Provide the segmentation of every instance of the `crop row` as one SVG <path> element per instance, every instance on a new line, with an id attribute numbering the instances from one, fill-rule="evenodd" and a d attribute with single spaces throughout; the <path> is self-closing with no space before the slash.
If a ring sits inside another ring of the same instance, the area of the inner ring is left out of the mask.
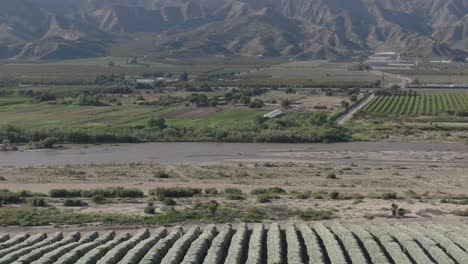
<path id="1" fill-rule="evenodd" d="M 82 234 L 77 232 L 64 234 L 60 233 L 48 234 L 44 233 L 12 235 L 0 234 L 0 264 L 17 263 L 79 263 L 134 264 L 139 263 L 246 264 L 256 264 L 265 263 L 269 264 L 346 263 L 377 263 L 381 264 L 392 263 L 468 263 L 468 227 L 461 225 L 411 224 L 343 224 L 339 223 L 287 224 L 283 226 L 276 223 L 266 224 L 255 224 L 251 226 L 242 223 L 236 227 L 229 225 L 218 227 L 211 225 L 202 228 L 195 226 L 187 229 L 185 233 L 181 227 L 175 227 L 170 229 L 158 228 L 154 230 L 142 229 L 132 235 L 124 232 L 117 234 L 113 231 L 100 233 L 94 232 Z"/>
<path id="2" fill-rule="evenodd" d="M 419 115 L 428 116 L 436 116 L 445 114 L 454 115 L 468 112 L 468 94 L 460 93 L 420 93 L 422 94 L 411 96 L 407 95 L 395 96 L 378 96 L 366 105 L 359 113 L 362 115 L 382 117 L 387 116 L 415 116 Z"/>

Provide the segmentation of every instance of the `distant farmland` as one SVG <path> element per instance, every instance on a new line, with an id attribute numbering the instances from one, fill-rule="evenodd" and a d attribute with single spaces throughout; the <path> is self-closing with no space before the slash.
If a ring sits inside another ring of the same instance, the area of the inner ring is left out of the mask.
<path id="1" fill-rule="evenodd" d="M 389 116 L 416 116 L 420 115 L 425 116 L 432 116 L 445 115 L 443 114 L 464 116 L 468 111 L 468 94 L 462 93 L 422 93 L 414 96 L 407 95 L 395 96 L 378 96 L 374 99 L 360 111 L 360 115 L 380 117 Z"/>

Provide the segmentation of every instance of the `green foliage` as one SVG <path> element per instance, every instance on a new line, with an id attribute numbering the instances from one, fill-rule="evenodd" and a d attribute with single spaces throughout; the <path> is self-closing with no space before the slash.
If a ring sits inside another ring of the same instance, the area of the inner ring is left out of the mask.
<path id="1" fill-rule="evenodd" d="M 163 198 L 162 203 L 166 206 L 172 206 L 176 205 L 176 201 L 174 199 L 170 198 Z"/>
<path id="2" fill-rule="evenodd" d="M 166 188 L 162 187 L 160 188 L 153 189 L 149 191 L 149 195 L 154 196 L 162 197 L 177 198 L 182 198 L 191 197 L 202 194 L 202 189 L 196 188 L 192 188 L 178 187 Z"/>
<path id="3" fill-rule="evenodd" d="M 147 125 L 147 127 L 153 129 L 151 128 L 156 128 L 160 130 L 167 128 L 166 121 L 164 118 L 160 117 L 152 117 L 148 120 Z"/>
<path id="4" fill-rule="evenodd" d="M 243 194 L 242 190 L 241 190 L 237 188 L 225 188 L 224 191 L 225 194 L 234 194 L 239 195 Z"/>
<path id="5" fill-rule="evenodd" d="M 273 187 L 269 188 L 261 188 L 252 190 L 251 193 L 253 195 L 270 194 L 287 194 L 286 190 L 283 189 L 279 187 Z"/>
<path id="6" fill-rule="evenodd" d="M 459 93 L 426 92 L 424 93 L 416 94 L 407 92 L 408 94 L 397 95 L 379 96 L 375 98 L 356 114 L 359 117 L 389 117 L 412 116 L 464 116 L 468 111 L 468 98 L 465 94 Z"/>
<path id="7" fill-rule="evenodd" d="M 219 193 L 217 189 L 215 188 L 206 188 L 205 190 L 204 188 L 204 193 L 208 195 L 217 195 Z"/>
<path id="8" fill-rule="evenodd" d="M 140 198 L 144 196 L 143 190 L 137 189 L 119 187 L 110 187 L 102 189 L 81 190 L 67 189 L 52 189 L 49 193 L 50 197 L 55 198 L 66 198 L 83 197 L 87 197 L 92 198 L 90 197 L 100 196 L 104 198 Z"/>
<path id="9" fill-rule="evenodd" d="M 387 200 L 392 200 L 397 199 L 397 194 L 393 192 L 386 192 L 388 193 L 383 193 L 382 195 L 382 199 Z"/>
<path id="10" fill-rule="evenodd" d="M 254 208 L 250 208 L 247 214 L 242 219 L 243 222 L 251 223 L 255 223 L 262 222 L 262 220 L 264 220 L 266 216 L 264 212 L 260 209 L 255 207 Z"/>
<path id="11" fill-rule="evenodd" d="M 49 196 L 53 198 L 66 198 L 81 197 L 81 190 L 73 189 L 53 189 L 49 191 Z"/>
<path id="12" fill-rule="evenodd" d="M 338 199 L 340 197 L 340 193 L 335 191 L 331 192 L 329 195 L 330 199 Z"/>
<path id="13" fill-rule="evenodd" d="M 187 82 L 189 80 L 189 76 L 187 72 L 184 72 L 180 74 L 179 77 L 179 81 Z"/>
<path id="14" fill-rule="evenodd" d="M 216 201 L 212 200 L 213 201 L 210 201 L 207 207 L 208 207 L 208 210 L 212 216 L 215 216 L 219 208 L 220 204 Z"/>
<path id="15" fill-rule="evenodd" d="M 23 203 L 25 200 L 25 198 L 34 197 L 43 197 L 46 195 L 39 193 L 35 193 L 28 191 L 22 190 L 24 191 L 13 192 L 9 190 L 5 189 L 0 189 L 0 204 L 12 204 Z"/>
<path id="16" fill-rule="evenodd" d="M 236 194 L 228 193 L 224 195 L 227 200 L 245 200 L 246 198 L 241 194 Z"/>
<path id="17" fill-rule="evenodd" d="M 256 100 L 252 101 L 248 104 L 249 108 L 262 108 L 264 106 L 264 102 L 263 101 L 259 99 L 254 99 Z"/>
<path id="18" fill-rule="evenodd" d="M 29 199 L 28 198 L 28 203 L 33 207 L 46 207 L 47 205 L 47 204 L 44 198 L 40 198 L 34 197 Z"/>
<path id="19" fill-rule="evenodd" d="M 257 196 L 256 201 L 259 203 L 267 203 L 271 202 L 271 199 L 269 194 L 261 194 Z"/>
<path id="20" fill-rule="evenodd" d="M 332 124 L 326 113 L 287 113 L 280 117 L 268 120 L 261 119 L 262 113 L 257 113 L 251 110 L 239 110 L 220 114 L 209 120 L 202 119 L 198 120 L 167 120 L 165 129 L 151 129 L 143 121 L 141 125 L 132 127 L 116 126 L 105 126 L 91 129 L 67 127 L 60 129 L 32 130 L 14 128 L 10 126 L 0 126 L 0 138 L 7 140 L 12 143 L 25 142 L 36 142 L 49 137 L 57 138 L 57 142 L 78 143 L 144 142 L 165 141 L 211 141 L 234 142 L 275 142 L 279 143 L 326 142 L 339 142 L 351 139 L 351 134 L 347 129 Z"/>
<path id="21" fill-rule="evenodd" d="M 150 205 L 147 205 L 144 209 L 144 213 L 147 214 L 154 215 L 156 213 L 155 210 L 154 206 Z"/>
<path id="22" fill-rule="evenodd" d="M 316 221 L 333 219 L 335 217 L 332 212 L 323 210 L 308 209 L 304 210 L 300 210 L 296 213 L 300 220 L 307 221 Z"/>
<path id="23" fill-rule="evenodd" d="M 81 200 L 77 199 L 66 199 L 63 204 L 63 206 L 68 207 L 81 207 L 89 205 L 85 202 Z"/>
<path id="24" fill-rule="evenodd" d="M 168 173 L 164 171 L 158 171 L 154 173 L 154 177 L 157 178 L 163 179 L 167 178 L 171 178 L 171 175 Z"/>
<path id="25" fill-rule="evenodd" d="M 99 96 L 95 95 L 80 95 L 77 100 L 77 104 L 81 106 L 102 106 L 103 104 L 104 103 L 100 102 Z"/>

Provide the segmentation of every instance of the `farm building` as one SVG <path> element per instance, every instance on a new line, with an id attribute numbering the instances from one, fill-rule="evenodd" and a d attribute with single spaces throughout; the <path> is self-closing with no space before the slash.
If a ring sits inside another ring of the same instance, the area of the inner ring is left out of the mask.
<path id="1" fill-rule="evenodd" d="M 265 118 L 271 118 L 269 119 L 277 117 L 283 114 L 283 113 L 280 109 L 276 109 L 278 110 L 275 110 L 264 115 Z"/>

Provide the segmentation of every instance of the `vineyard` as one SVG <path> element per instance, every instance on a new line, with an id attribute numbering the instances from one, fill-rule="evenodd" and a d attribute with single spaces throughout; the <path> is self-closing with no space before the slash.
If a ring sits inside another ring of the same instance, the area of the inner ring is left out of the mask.
<path id="1" fill-rule="evenodd" d="M 384 117 L 387 116 L 421 116 L 455 115 L 462 116 L 468 114 L 468 94 L 464 93 L 420 93 L 416 95 L 379 96 L 374 99 L 362 109 L 360 110 L 359 115 L 368 116 Z"/>
<path id="2" fill-rule="evenodd" d="M 167 228 L 158 228 L 154 230 L 143 229 L 132 235 L 124 232 L 81 233 L 77 232 L 63 234 L 59 232 L 51 234 L 22 234 L 12 235 L 0 234 L 0 263 L 34 263 L 89 264 L 94 263 L 103 264 L 120 263 L 205 264 L 225 263 L 230 264 L 257 264 L 346 263 L 377 263 L 381 264 L 390 263 L 407 264 L 416 263 L 426 264 L 435 263 L 468 263 L 468 227 L 460 225 L 413 224 L 347 224 L 333 223 L 325 225 L 321 223 L 305 224 L 285 224 L 284 226 L 274 223 L 269 225 L 257 224 L 250 226 L 243 224 L 233 227 L 229 225 L 218 228 L 211 224 L 202 229 L 195 225 L 184 232 L 181 227 Z"/>

